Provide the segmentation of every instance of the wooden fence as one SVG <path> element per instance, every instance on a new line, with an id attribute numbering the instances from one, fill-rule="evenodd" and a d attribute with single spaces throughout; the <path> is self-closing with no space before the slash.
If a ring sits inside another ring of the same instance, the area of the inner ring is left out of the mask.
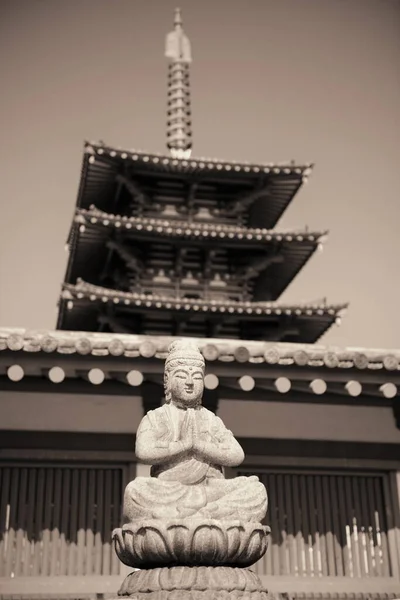
<path id="1" fill-rule="evenodd" d="M 237 470 L 238 475 L 257 474 L 268 490 L 269 504 L 266 522 L 272 529 L 269 548 L 265 556 L 255 565 L 255 569 L 272 591 L 295 592 L 357 592 L 394 593 L 400 590 L 399 565 L 400 540 L 394 522 L 398 517 L 398 506 L 390 474 L 365 472 L 246 468 Z M 121 566 L 111 546 L 111 531 L 120 524 L 123 488 L 126 482 L 128 466 L 115 464 L 32 463 L 0 465 L 0 580 L 7 591 L 3 597 L 18 594 L 22 597 L 33 597 L 34 591 L 48 597 L 61 597 L 67 590 L 77 598 L 99 594 L 115 594 L 123 576 Z"/>
<path id="2" fill-rule="evenodd" d="M 255 568 L 260 575 L 273 575 L 359 577 L 381 577 L 398 576 L 398 555 L 395 540 L 390 537 L 395 534 L 391 521 L 393 513 L 391 498 L 389 476 L 385 474 L 372 474 L 337 472 L 258 472 L 257 474 L 268 490 L 269 504 L 266 522 L 271 528 L 270 544 L 267 553 Z M 238 470 L 238 474 L 250 474 Z"/>
<path id="3" fill-rule="evenodd" d="M 120 573 L 120 563 L 111 547 L 111 530 L 120 524 L 123 478 L 123 467 L 61 466 L 25 466 L 0 467 L 0 577 L 80 575 L 112 575 Z"/>

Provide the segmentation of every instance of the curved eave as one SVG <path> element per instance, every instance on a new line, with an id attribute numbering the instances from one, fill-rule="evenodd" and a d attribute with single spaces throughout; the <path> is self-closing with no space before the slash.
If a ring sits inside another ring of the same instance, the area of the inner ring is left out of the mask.
<path id="1" fill-rule="evenodd" d="M 226 161 L 214 158 L 199 158 L 193 157 L 189 159 L 182 158 L 176 158 L 155 153 L 149 153 L 132 149 L 126 150 L 92 142 L 85 142 L 85 152 L 94 156 L 106 157 L 112 159 L 119 159 L 133 161 L 145 165 L 149 171 L 153 169 L 167 171 L 188 172 L 200 171 L 209 172 L 223 172 L 242 173 L 258 176 L 260 172 L 279 174 L 297 174 L 303 176 L 309 176 L 314 165 L 311 163 L 301 165 L 292 163 L 288 164 L 266 163 L 244 163 L 233 161 Z"/>
<path id="2" fill-rule="evenodd" d="M 200 316 L 204 320 L 214 317 L 218 317 L 223 320 L 231 317 L 241 322 L 266 322 L 272 320 L 287 323 L 287 329 L 295 327 L 299 328 L 298 341 L 309 343 L 317 341 L 330 326 L 337 322 L 343 312 L 348 306 L 344 304 L 332 306 L 318 305 L 308 305 L 302 306 L 290 305 L 283 305 L 273 302 L 249 302 L 215 301 L 207 302 L 203 300 L 186 299 L 181 301 L 174 298 L 151 296 L 116 291 L 85 283 L 80 281 L 77 285 L 65 285 L 62 294 L 60 313 L 59 328 L 70 330 L 79 329 L 84 324 L 90 330 L 95 331 L 97 327 L 97 315 L 103 311 L 106 306 L 112 307 L 117 314 L 120 310 L 130 313 L 155 313 L 173 315 L 186 315 L 189 320 L 193 317 Z"/>
<path id="3" fill-rule="evenodd" d="M 75 218 L 75 222 L 80 224 L 95 225 L 113 228 L 120 231 L 140 233 L 158 237 L 173 237 L 177 238 L 217 240 L 223 243 L 232 240 L 243 242 L 256 242 L 282 241 L 293 242 L 291 241 L 317 243 L 321 238 L 327 235 L 328 231 L 284 231 L 235 226 L 222 224 L 195 222 L 189 223 L 183 220 L 169 220 L 161 218 L 128 217 L 112 214 L 92 208 L 88 210 L 82 209 L 77 209 Z"/>
<path id="4" fill-rule="evenodd" d="M 198 329 L 204 329 L 204 333 L 197 333 L 196 336 L 205 337 L 208 329 L 206 325 L 211 318 L 232 317 L 243 327 L 246 332 L 243 336 L 233 336 L 238 339 L 249 339 L 270 341 L 275 339 L 276 327 L 284 327 L 279 333 L 279 340 L 285 339 L 294 343 L 315 343 L 335 322 L 335 318 L 327 315 L 295 316 L 290 317 L 290 321 L 286 322 L 287 316 L 274 314 L 270 316 L 259 314 L 250 315 L 246 313 L 233 312 L 222 315 L 217 311 L 213 311 L 211 307 L 205 311 L 197 311 L 193 308 L 188 309 L 173 307 L 169 309 L 159 309 L 155 303 L 150 306 L 140 305 L 122 306 L 125 319 L 129 314 L 131 321 L 135 316 L 146 315 L 146 322 L 150 323 L 149 328 L 145 327 L 138 330 L 134 328 L 132 332 L 151 335 L 172 335 L 175 328 L 168 325 L 164 327 L 160 322 L 165 316 L 171 324 L 183 321 L 190 323 L 192 318 L 199 317 Z M 61 317 L 58 325 L 59 329 L 74 331 L 84 327 L 89 331 L 99 331 L 98 316 L 103 314 L 104 306 L 101 300 L 92 301 L 85 298 L 72 301 L 74 305 L 70 308 L 66 299 L 61 300 L 60 313 Z M 223 323 L 221 332 L 214 335 L 215 339 L 228 337 Z M 272 337 L 267 333 L 260 335 L 260 329 L 266 326 L 270 327 L 272 323 L 274 328 L 270 330 Z M 180 337 L 193 337 L 192 333 L 181 332 Z M 120 317 L 120 312 L 117 308 L 114 314 L 117 322 Z M 293 327 L 297 333 L 292 334 Z M 156 317 L 156 321 L 152 320 L 152 316 Z M 254 326 L 256 330 L 256 336 L 254 332 Z M 152 331 L 155 326 L 156 331 Z"/>
<path id="5" fill-rule="evenodd" d="M 209 159 L 201 160 L 194 159 L 188 160 L 176 159 L 159 155 L 113 149 L 109 147 L 86 143 L 84 160 L 85 168 L 82 172 L 81 191 L 78 198 L 77 207 L 88 209 L 93 203 L 101 210 L 110 211 L 117 186 L 116 175 L 125 173 L 127 169 L 134 175 L 142 176 L 155 180 L 167 175 L 186 180 L 195 177 L 205 183 L 213 181 L 223 185 L 232 185 L 233 191 L 235 185 L 243 184 L 249 193 L 259 185 L 260 178 L 268 177 L 269 189 L 265 196 L 264 217 L 270 227 L 274 227 L 302 184 L 306 181 L 312 169 L 312 165 L 249 165 L 219 161 Z"/>
<path id="6" fill-rule="evenodd" d="M 91 284 L 81 280 L 76 284 L 64 284 L 62 298 L 67 299 L 80 299 L 87 298 L 91 300 L 100 300 L 117 304 L 123 304 L 128 306 L 134 304 L 158 308 L 164 308 L 189 309 L 196 306 L 215 312 L 233 312 L 252 314 L 256 315 L 261 314 L 271 315 L 272 314 L 289 316 L 293 314 L 299 316 L 328 315 L 337 318 L 343 310 L 347 309 L 348 304 L 329 305 L 325 304 L 318 304 L 286 305 L 275 302 L 243 302 L 219 300 L 208 301 L 197 299 L 187 299 L 183 300 L 155 295 L 150 296 L 143 294 L 128 292 L 123 292 Z"/>
<path id="7" fill-rule="evenodd" d="M 273 300 L 277 299 L 309 260 L 321 242 L 328 232 L 313 232 L 303 233 L 274 231 L 262 234 L 256 233 L 256 230 L 246 230 L 246 233 L 237 233 L 232 239 L 227 235 L 220 237 L 220 231 L 215 231 L 215 236 L 210 235 L 209 229 L 206 236 L 196 235 L 194 230 L 188 228 L 177 233 L 175 228 L 171 227 L 163 228 L 152 227 L 150 232 L 144 226 L 139 230 L 135 228 L 126 229 L 124 226 L 116 228 L 111 219 L 105 222 L 97 220 L 94 224 L 88 219 L 83 222 L 79 220 L 74 224 L 74 248 L 70 255 L 67 283 L 75 283 L 78 277 L 97 283 L 108 253 L 106 244 L 114 230 L 125 231 L 126 235 L 138 241 L 150 241 L 177 244 L 183 239 L 196 246 L 202 245 L 237 248 L 239 244 L 250 260 L 253 254 L 279 248 L 278 252 L 283 256 L 283 262 L 270 265 L 268 269 L 270 283 L 268 290 Z M 84 231 L 79 230 L 84 224 Z M 169 228 L 174 232 L 169 234 Z"/>

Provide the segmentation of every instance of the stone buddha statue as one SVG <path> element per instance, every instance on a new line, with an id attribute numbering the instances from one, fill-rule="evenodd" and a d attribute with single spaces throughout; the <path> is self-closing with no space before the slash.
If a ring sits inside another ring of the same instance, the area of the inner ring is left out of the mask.
<path id="1" fill-rule="evenodd" d="M 176 519 L 197 518 L 249 522 L 261 522 L 267 510 L 267 496 L 265 488 L 255 476 L 225 479 L 222 468 L 240 465 L 244 458 L 243 450 L 232 434 L 224 425 L 221 419 L 201 405 L 204 383 L 204 359 L 198 349 L 187 341 L 181 340 L 171 343 L 165 365 L 164 380 L 166 401 L 164 405 L 148 413 L 142 420 L 137 432 L 136 445 L 136 454 L 139 461 L 151 465 L 151 477 L 138 477 L 126 486 L 124 502 L 124 523 L 147 519 Z"/>

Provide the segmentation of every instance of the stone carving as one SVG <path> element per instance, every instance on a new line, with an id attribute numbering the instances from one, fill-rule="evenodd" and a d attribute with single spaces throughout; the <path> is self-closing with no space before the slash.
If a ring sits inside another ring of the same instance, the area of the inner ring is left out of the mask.
<path id="1" fill-rule="evenodd" d="M 139 461 L 151 465 L 151 477 L 139 477 L 128 484 L 125 491 L 123 517 L 124 525 L 113 533 L 115 548 L 120 560 L 129 566 L 146 569 L 147 575 L 132 573 L 123 584 L 119 594 L 140 597 L 141 585 L 153 596 L 145 595 L 148 600 L 167 600 L 169 591 L 185 590 L 190 583 L 193 599 L 200 593 L 211 592 L 206 598 L 221 597 L 230 590 L 234 597 L 260 599 L 266 596 L 256 575 L 246 568 L 255 563 L 266 552 L 269 529 L 260 523 L 267 511 L 267 495 L 265 489 L 256 476 L 224 479 L 224 467 L 238 466 L 244 459 L 243 450 L 219 417 L 201 405 L 204 383 L 204 358 L 193 344 L 184 340 L 171 343 L 165 365 L 164 378 L 166 404 L 146 414 L 138 428 L 136 440 L 136 454 Z"/>
<path id="2" fill-rule="evenodd" d="M 161 600 L 173 592 L 177 598 L 188 598 L 195 600 L 223 599 L 230 600 L 235 599 L 267 600 L 268 596 L 265 592 L 260 591 L 260 584 L 258 576 L 248 569 L 225 567 L 185 567 L 159 568 L 137 571 L 130 574 L 125 580 L 119 592 L 121 596 L 133 596 L 138 599 Z"/>
<path id="3" fill-rule="evenodd" d="M 142 521 L 124 526 L 114 532 L 114 542 L 117 553 L 121 561 L 128 566 L 149 568 L 164 565 L 206 565 L 225 564 L 246 567 L 254 564 L 266 552 L 268 529 L 260 524 L 230 521 L 224 522 L 215 520 L 193 519 L 160 521 L 154 520 Z"/>
<path id="4" fill-rule="evenodd" d="M 204 373 L 204 359 L 197 349 L 183 342 L 173 342 L 165 363 L 165 403 L 162 407 L 147 413 L 137 430 L 136 454 L 141 463 L 152 464 L 151 477 L 138 477 L 127 486 L 124 501 L 124 523 L 130 523 L 137 519 L 156 519 L 198 517 L 221 519 L 238 519 L 245 522 L 253 521 L 258 522 L 264 517 L 267 507 L 267 499 L 265 489 L 255 476 L 225 480 L 222 468 L 240 465 L 244 458 L 243 451 L 231 432 L 226 429 L 221 419 L 201 405 Z"/>

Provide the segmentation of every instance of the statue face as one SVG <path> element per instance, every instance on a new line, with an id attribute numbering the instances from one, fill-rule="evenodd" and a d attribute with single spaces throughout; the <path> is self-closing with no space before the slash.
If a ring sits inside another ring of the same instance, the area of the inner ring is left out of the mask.
<path id="1" fill-rule="evenodd" d="M 200 404 L 204 387 L 204 375 L 202 369 L 198 367 L 184 367 L 180 366 L 173 371 L 170 376 L 170 389 L 173 403 L 179 406 L 186 407 L 192 407 Z"/>

